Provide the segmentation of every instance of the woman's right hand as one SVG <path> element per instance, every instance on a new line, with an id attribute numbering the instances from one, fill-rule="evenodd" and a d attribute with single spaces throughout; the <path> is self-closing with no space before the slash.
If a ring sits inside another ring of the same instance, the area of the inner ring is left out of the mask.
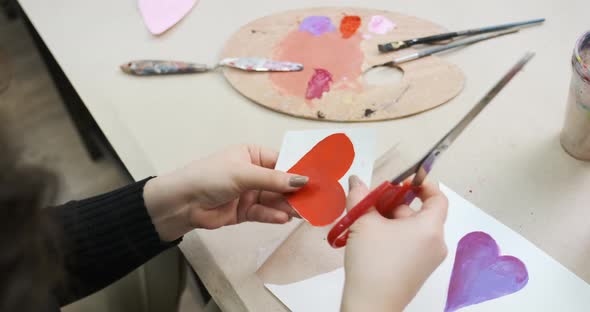
<path id="1" fill-rule="evenodd" d="M 439 266 L 446 256 L 447 250 L 444 240 L 444 223 L 446 219 L 448 204 L 447 198 L 435 184 L 426 183 L 422 186 L 419 196 L 422 202 L 422 208 L 416 212 L 406 205 L 399 206 L 394 212 L 394 219 L 386 219 L 373 209 L 360 218 L 351 226 L 345 253 L 345 270 L 346 276 L 341 311 L 402 311 L 413 298 L 431 273 Z M 348 210 L 366 196 L 368 189 L 361 180 L 354 176 L 349 181 L 350 189 L 347 205 Z"/>

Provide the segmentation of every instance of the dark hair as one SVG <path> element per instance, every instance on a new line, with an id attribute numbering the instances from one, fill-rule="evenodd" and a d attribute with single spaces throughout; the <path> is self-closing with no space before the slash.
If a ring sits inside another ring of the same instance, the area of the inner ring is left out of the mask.
<path id="1" fill-rule="evenodd" d="M 48 304 L 50 292 L 60 278 L 61 269 L 59 251 L 56 238 L 59 232 L 46 215 L 40 209 L 49 202 L 56 186 L 56 176 L 49 171 L 38 167 L 26 166 L 18 166 L 14 152 L 0 136 L 0 144 L 2 151 L 0 162 L 0 292 L 0 311 L 38 311 Z"/>

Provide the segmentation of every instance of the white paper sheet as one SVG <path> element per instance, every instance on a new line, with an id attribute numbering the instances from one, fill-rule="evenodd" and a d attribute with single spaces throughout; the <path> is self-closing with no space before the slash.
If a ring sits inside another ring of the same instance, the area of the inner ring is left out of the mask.
<path id="1" fill-rule="evenodd" d="M 274 169 L 285 171 L 289 169 L 321 140 L 330 135 L 336 133 L 343 133 L 347 135 L 353 144 L 355 152 L 355 157 L 349 171 L 339 181 L 347 194 L 348 192 L 348 179 L 350 175 L 356 175 L 368 185 L 370 185 L 375 158 L 376 140 L 376 133 L 375 129 L 367 128 L 353 128 L 351 129 L 330 129 L 295 131 L 290 131 L 285 134 L 277 163 Z"/>
<path id="2" fill-rule="evenodd" d="M 441 188 L 449 199 L 449 212 L 445 230 L 445 238 L 449 251 L 448 257 L 430 277 L 406 310 L 411 312 L 436 311 L 443 311 L 446 301 L 448 287 L 457 245 L 460 239 L 467 234 L 474 231 L 483 231 L 492 236 L 500 246 L 501 254 L 516 256 L 524 262 L 528 270 L 529 282 L 522 290 L 506 296 L 463 308 L 458 310 L 462 312 L 517 311 L 565 311 L 572 312 L 590 311 L 590 285 L 578 277 L 523 237 L 487 214 L 442 184 Z M 344 279 L 344 270 L 340 269 L 292 284 L 284 285 L 265 285 L 270 291 L 294 312 L 305 311 L 338 311 Z"/>
<path id="3" fill-rule="evenodd" d="M 290 284 L 284 285 L 265 284 L 266 287 L 292 311 L 296 312 L 303 311 L 339 311 L 344 281 L 344 273 L 343 268 L 341 268 L 325 274 L 321 274 L 306 280 Z"/>

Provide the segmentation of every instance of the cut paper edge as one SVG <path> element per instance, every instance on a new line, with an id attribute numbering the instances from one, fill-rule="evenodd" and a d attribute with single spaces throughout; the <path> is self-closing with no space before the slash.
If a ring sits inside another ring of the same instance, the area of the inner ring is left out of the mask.
<path id="1" fill-rule="evenodd" d="M 292 167 L 286 171 L 289 173 L 301 173 L 310 168 L 307 167 L 301 167 L 314 162 L 314 160 L 307 160 L 306 158 L 315 156 L 316 157 L 323 157 L 322 162 L 324 166 L 329 162 L 332 164 L 332 168 L 324 169 L 324 171 L 331 170 L 339 170 L 330 178 L 337 178 L 339 179 L 347 173 L 356 156 L 354 145 L 349 137 L 344 132 L 339 132 L 328 135 L 317 143 L 304 154 Z M 327 152 L 334 153 L 333 148 L 338 148 L 338 160 L 344 162 L 336 165 L 342 165 L 347 167 L 346 170 L 339 168 L 333 168 L 334 160 L 325 158 Z M 314 152 L 319 153 L 317 156 L 311 154 Z M 343 158 L 347 156 L 347 160 Z M 348 154 L 344 154 L 345 151 Z"/>

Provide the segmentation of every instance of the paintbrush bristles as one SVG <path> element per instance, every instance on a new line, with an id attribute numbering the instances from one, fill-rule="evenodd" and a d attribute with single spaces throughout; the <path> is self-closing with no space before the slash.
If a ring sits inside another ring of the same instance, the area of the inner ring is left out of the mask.
<path id="1" fill-rule="evenodd" d="M 396 51 L 407 47 L 407 43 L 404 41 L 396 41 L 384 44 L 379 44 L 378 47 L 379 51 L 383 53 Z"/>

